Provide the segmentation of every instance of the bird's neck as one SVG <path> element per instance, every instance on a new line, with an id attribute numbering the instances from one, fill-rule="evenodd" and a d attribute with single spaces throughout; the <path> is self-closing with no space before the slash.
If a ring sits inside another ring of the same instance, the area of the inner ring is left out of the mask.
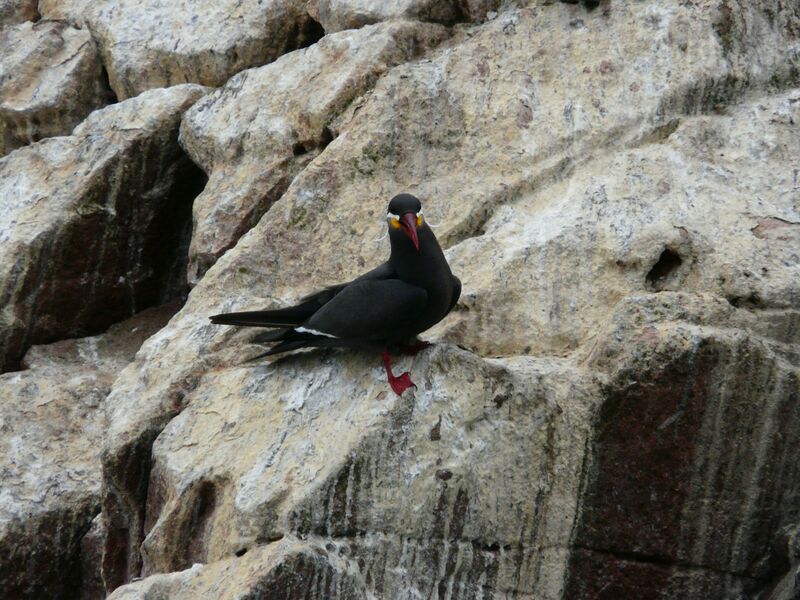
<path id="1" fill-rule="evenodd" d="M 402 280 L 429 290 L 437 285 L 443 276 L 450 273 L 450 270 L 441 248 L 434 234 L 426 225 L 418 229 L 419 245 L 419 252 L 408 239 L 398 239 L 396 243 L 392 243 L 391 255 L 389 261 L 394 270 Z"/>

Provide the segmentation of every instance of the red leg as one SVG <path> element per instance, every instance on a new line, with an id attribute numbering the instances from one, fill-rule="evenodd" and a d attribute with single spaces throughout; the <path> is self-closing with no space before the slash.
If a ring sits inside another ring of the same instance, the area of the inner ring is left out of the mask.
<path id="1" fill-rule="evenodd" d="M 412 356 L 416 356 L 419 352 L 433 345 L 429 342 L 420 340 L 417 340 L 413 343 L 408 345 L 402 344 L 398 344 L 398 348 L 400 352 L 406 355 Z"/>
<path id="2" fill-rule="evenodd" d="M 381 355 L 386 372 L 388 381 L 393 390 L 396 394 L 401 396 L 405 390 L 411 387 L 416 388 L 416 385 L 411 381 L 409 373 L 406 372 L 398 376 L 394 376 L 391 369 L 391 363 L 388 353 L 385 349 Z"/>

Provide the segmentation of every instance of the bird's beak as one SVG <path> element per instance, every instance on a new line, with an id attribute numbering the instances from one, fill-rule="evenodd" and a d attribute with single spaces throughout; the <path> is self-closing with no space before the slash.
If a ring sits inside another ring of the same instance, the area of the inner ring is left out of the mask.
<path id="1" fill-rule="evenodd" d="M 410 238 L 417 251 L 419 251 L 419 242 L 417 234 L 417 218 L 415 214 L 409 212 L 403 215 L 400 220 L 405 234 Z"/>

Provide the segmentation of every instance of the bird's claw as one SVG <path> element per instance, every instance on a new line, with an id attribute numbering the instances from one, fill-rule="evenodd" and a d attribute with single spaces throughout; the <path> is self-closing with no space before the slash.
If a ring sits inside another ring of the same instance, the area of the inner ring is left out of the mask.
<path id="1" fill-rule="evenodd" d="M 418 388 L 412 381 L 408 372 L 405 372 L 398 376 L 389 376 L 388 381 L 393 390 L 398 396 L 402 396 L 403 392 L 410 387 Z"/>

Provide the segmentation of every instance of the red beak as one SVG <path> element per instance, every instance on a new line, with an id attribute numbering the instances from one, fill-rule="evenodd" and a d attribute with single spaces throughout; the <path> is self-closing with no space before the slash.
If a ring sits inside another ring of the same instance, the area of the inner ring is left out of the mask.
<path id="1" fill-rule="evenodd" d="M 415 214 L 409 212 L 404 214 L 400 219 L 404 232 L 412 241 L 417 251 L 419 251 L 419 243 L 416 226 L 417 222 L 417 218 Z"/>

